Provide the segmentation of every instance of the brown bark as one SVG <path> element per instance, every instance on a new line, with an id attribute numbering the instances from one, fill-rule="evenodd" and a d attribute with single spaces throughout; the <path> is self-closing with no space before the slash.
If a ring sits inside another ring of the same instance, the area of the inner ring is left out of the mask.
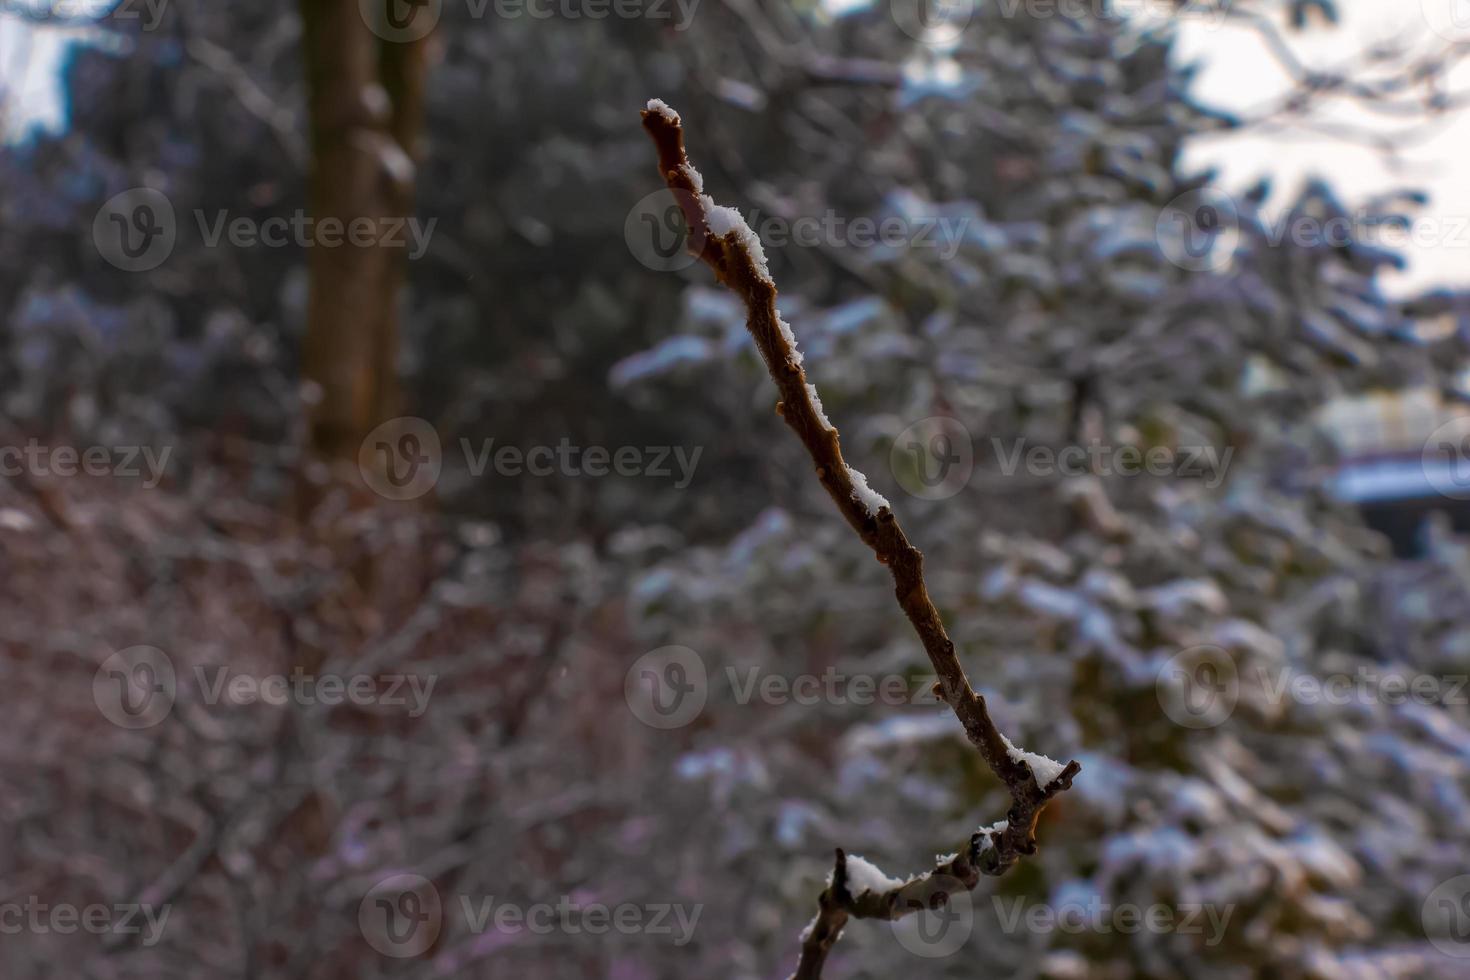
<path id="1" fill-rule="evenodd" d="M 395 362 L 399 296 L 404 277 L 405 249 L 379 241 L 389 219 L 407 219 L 413 208 L 413 161 L 422 114 L 426 41 L 399 43 L 380 40 L 365 24 L 355 0 L 302 0 L 303 40 L 310 125 L 311 170 L 307 200 L 316 239 L 308 253 L 309 295 L 302 372 L 320 389 L 311 413 L 311 448 L 329 460 L 354 460 L 366 433 L 399 412 Z M 344 229 L 360 218 L 372 222 L 374 243 L 354 244 L 343 235 L 339 245 L 324 241 L 324 221 L 338 222 Z"/>

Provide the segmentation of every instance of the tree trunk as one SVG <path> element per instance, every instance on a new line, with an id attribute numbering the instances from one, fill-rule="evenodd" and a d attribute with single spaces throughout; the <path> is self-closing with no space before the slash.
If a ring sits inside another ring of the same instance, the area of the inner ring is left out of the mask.
<path id="1" fill-rule="evenodd" d="M 309 251 L 309 295 L 302 372 L 319 389 L 311 413 L 310 436 L 313 450 L 329 461 L 353 461 L 366 434 L 399 412 L 396 369 L 398 307 L 406 260 L 400 232 L 395 243 L 382 242 L 390 219 L 407 219 L 413 209 L 414 157 L 421 120 L 426 62 L 424 40 L 401 43 L 379 39 L 363 20 L 357 0 L 301 0 L 312 161 L 308 192 L 314 242 Z M 371 240 L 353 241 L 349 233 L 355 220 Z"/>
<path id="2" fill-rule="evenodd" d="M 310 450 L 333 466 L 356 465 L 364 439 L 374 428 L 399 414 L 396 362 L 399 296 L 405 275 L 404 221 L 413 213 L 416 147 L 421 121 L 427 59 L 424 40 L 403 43 L 383 40 L 364 22 L 357 0 L 302 0 L 303 43 L 310 129 L 311 169 L 307 188 L 313 243 L 308 250 L 309 292 L 302 356 L 304 377 L 318 389 L 310 410 Z M 327 853 L 338 807 L 326 789 L 311 790 L 278 830 L 286 844 L 314 857 Z M 317 600 L 324 609 L 358 602 L 372 591 L 376 570 L 370 554 L 355 555 L 356 535 L 339 524 L 315 528 L 351 568 L 352 586 Z M 326 651 L 311 642 L 298 643 L 294 665 L 315 677 L 326 662 Z M 297 717 L 286 733 L 298 751 L 310 752 L 310 737 Z M 314 509 L 320 489 L 305 479 L 298 504 L 304 517 Z M 355 239 L 350 233 L 354 223 L 368 231 Z"/>

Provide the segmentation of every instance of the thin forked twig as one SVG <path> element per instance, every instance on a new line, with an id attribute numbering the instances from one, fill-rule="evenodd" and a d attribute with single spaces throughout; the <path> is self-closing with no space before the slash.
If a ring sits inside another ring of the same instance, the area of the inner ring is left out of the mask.
<path id="1" fill-rule="evenodd" d="M 801 440 L 815 464 L 816 475 L 850 526 L 892 574 L 897 601 L 918 635 L 938 677 L 934 690 L 952 709 L 985 762 L 1008 789 L 1012 800 L 1006 821 L 976 833 L 959 852 L 922 876 L 873 888 L 870 875 L 855 883 L 847 854 L 838 848 L 833 873 L 819 900 L 818 915 L 802 934 L 801 956 L 793 980 L 819 978 L 829 952 L 849 918 L 898 919 L 912 911 L 943 903 L 951 890 L 974 888 L 982 874 L 1001 875 L 1023 855 L 1035 853 L 1037 819 L 1048 800 L 1068 787 L 1081 766 L 1074 760 L 1063 766 L 1048 758 L 1019 750 L 995 727 L 984 699 L 971 686 L 925 586 L 922 553 L 909 542 L 886 500 L 868 488 L 866 478 L 843 461 L 839 433 L 823 412 L 814 387 L 807 382 L 792 332 L 776 309 L 777 290 L 769 274 L 759 239 L 733 209 L 720 207 L 704 194 L 702 179 L 686 157 L 680 116 L 659 100 L 652 100 L 642 114 L 643 125 L 658 150 L 660 172 L 679 204 L 689 230 L 688 245 L 746 305 L 748 328 L 781 395 L 777 411 Z"/>

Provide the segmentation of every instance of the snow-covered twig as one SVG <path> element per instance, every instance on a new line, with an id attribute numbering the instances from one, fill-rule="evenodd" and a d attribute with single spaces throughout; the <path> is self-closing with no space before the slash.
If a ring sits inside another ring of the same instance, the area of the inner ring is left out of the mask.
<path id="1" fill-rule="evenodd" d="M 680 115 L 657 98 L 643 112 L 643 125 L 657 148 L 661 175 L 678 201 L 689 228 L 689 249 L 710 265 L 719 280 L 745 301 L 747 326 L 781 395 L 776 409 L 801 440 L 815 464 L 816 475 L 850 526 L 892 573 L 897 601 L 918 635 L 938 677 L 936 692 L 952 709 L 991 770 L 1005 783 L 1013 800 L 1005 821 L 972 836 L 966 847 L 925 876 L 905 882 L 890 879 L 839 849 L 830 883 L 820 896 L 818 915 L 802 934 L 802 953 L 793 980 L 819 978 L 828 954 L 849 918 L 897 919 L 915 906 L 905 901 L 906 891 L 940 873 L 971 889 L 983 874 L 998 875 L 1036 848 L 1035 830 L 1040 811 L 1053 796 L 1068 788 L 1081 766 L 1073 760 L 1064 766 L 1015 747 L 993 724 L 985 700 L 971 686 L 925 585 L 921 552 L 908 541 L 890 506 L 842 456 L 839 432 L 821 409 L 814 386 L 807 382 L 793 332 L 776 311 L 776 292 L 759 239 L 733 208 L 719 207 L 704 191 L 703 180 L 686 156 Z M 857 896 L 849 890 L 855 879 L 871 887 L 861 887 Z"/>

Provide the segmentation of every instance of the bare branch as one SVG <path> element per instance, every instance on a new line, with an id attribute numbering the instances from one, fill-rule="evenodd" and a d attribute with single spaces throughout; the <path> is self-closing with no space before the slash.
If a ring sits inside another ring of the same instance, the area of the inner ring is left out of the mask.
<path id="1" fill-rule="evenodd" d="M 758 239 L 732 210 L 718 207 L 703 191 L 703 181 L 686 156 L 679 114 L 655 99 L 642 114 L 643 124 L 658 150 L 660 172 L 679 203 L 689 228 L 689 249 L 711 266 L 719 280 L 745 301 L 748 328 L 782 397 L 776 409 L 804 444 L 815 465 L 817 477 L 851 527 L 893 575 L 896 599 L 919 637 L 937 675 L 936 693 L 952 708 L 973 745 L 1010 792 L 1012 802 L 1005 823 L 973 837 L 961 853 L 929 874 L 944 873 L 972 889 L 982 874 L 1001 875 L 1023 855 L 1034 853 L 1036 822 L 1047 801 L 1069 786 L 1081 767 L 1075 760 L 1064 766 L 1015 748 L 993 724 L 984 698 L 972 688 L 925 585 L 922 553 L 910 543 L 887 502 L 867 488 L 866 478 L 844 462 L 838 430 L 827 419 L 804 372 L 793 336 L 776 309 L 777 290 L 765 266 Z M 806 932 L 796 978 L 818 978 L 827 954 L 849 917 L 894 919 L 903 914 L 905 893 L 923 877 L 878 894 L 868 891 L 854 897 L 848 890 L 848 860 L 840 849 L 831 882 L 820 898 L 818 915 Z M 1044 767 L 1043 786 L 1034 767 Z"/>

